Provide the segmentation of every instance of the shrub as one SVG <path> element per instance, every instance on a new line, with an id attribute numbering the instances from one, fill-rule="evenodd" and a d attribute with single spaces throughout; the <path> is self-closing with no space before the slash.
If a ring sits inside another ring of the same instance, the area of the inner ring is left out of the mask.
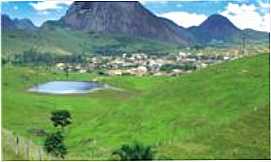
<path id="1" fill-rule="evenodd" d="M 51 121 L 52 121 L 54 126 L 56 127 L 61 126 L 62 129 L 66 126 L 70 124 L 71 124 L 72 120 L 72 118 L 69 112 L 65 110 L 62 110 L 58 111 L 52 112 Z"/>
<path id="2" fill-rule="evenodd" d="M 153 160 L 154 156 L 154 152 L 152 151 L 152 147 L 150 146 L 144 146 L 143 144 L 137 143 L 133 143 L 135 144 L 127 145 L 127 144 L 120 146 L 122 147 L 111 154 L 116 155 L 120 157 L 120 160 Z"/>
<path id="3" fill-rule="evenodd" d="M 64 142 L 64 137 L 61 132 L 57 131 L 59 132 L 48 134 L 44 144 L 44 148 L 48 154 L 49 153 L 50 153 L 57 157 L 62 157 L 60 158 L 64 159 L 64 157 L 67 153 L 67 150 L 66 145 L 65 147 L 63 140 Z"/>

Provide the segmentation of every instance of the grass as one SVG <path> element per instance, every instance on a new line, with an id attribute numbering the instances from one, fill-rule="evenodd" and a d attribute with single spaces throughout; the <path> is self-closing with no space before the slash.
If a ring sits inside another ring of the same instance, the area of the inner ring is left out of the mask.
<path id="1" fill-rule="evenodd" d="M 70 80 L 90 80 L 94 78 L 117 87 L 125 89 L 125 91 L 104 90 L 85 95 L 69 95 L 65 96 L 36 94 L 27 92 L 26 89 L 36 84 L 50 80 L 60 80 L 65 78 L 65 74 L 48 72 L 44 70 L 36 70 L 32 68 L 7 66 L 2 69 L 2 111 L 3 127 L 14 132 L 33 140 L 37 144 L 42 144 L 44 138 L 31 135 L 28 130 L 36 128 L 52 131 L 53 127 L 50 123 L 49 118 L 52 111 L 58 109 L 65 109 L 70 111 L 73 117 L 73 123 L 67 130 L 66 142 L 69 152 L 67 159 L 78 160 L 108 160 L 112 159 L 111 153 L 123 144 L 130 143 L 137 141 L 155 146 L 156 153 L 156 159 L 270 159 L 269 126 L 269 57 L 268 53 L 245 58 L 226 63 L 214 65 L 194 73 L 178 77 L 156 77 L 152 76 L 138 77 L 129 76 L 117 77 L 101 77 L 91 74 L 71 74 Z"/>
<path id="2" fill-rule="evenodd" d="M 25 160 L 25 159 L 21 157 L 23 156 L 16 156 L 15 152 L 9 148 L 7 147 L 3 147 L 2 154 L 3 155 L 5 156 L 1 158 L 5 159 L 3 160 L 10 161 Z"/>

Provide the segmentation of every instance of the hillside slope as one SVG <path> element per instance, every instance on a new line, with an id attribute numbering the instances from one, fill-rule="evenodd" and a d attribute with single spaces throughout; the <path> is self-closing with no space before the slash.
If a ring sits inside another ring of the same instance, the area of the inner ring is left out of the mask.
<path id="1" fill-rule="evenodd" d="M 37 144 L 42 144 L 43 138 L 35 136 L 28 131 L 32 129 L 52 130 L 53 128 L 49 121 L 50 112 L 59 109 L 66 109 L 71 112 L 73 119 L 73 124 L 69 127 L 66 142 L 69 152 L 67 159 L 78 160 L 107 160 L 112 159 L 111 152 L 125 143 L 131 143 L 136 140 L 148 144 L 154 145 L 157 152 L 157 159 L 270 159 L 269 130 L 269 54 L 261 54 L 226 63 L 211 66 L 205 69 L 179 77 L 134 77 L 130 76 L 116 77 L 99 77 L 100 80 L 113 86 L 125 89 L 125 91 L 101 91 L 85 95 L 66 96 L 42 95 L 26 92 L 26 89 L 36 84 L 50 80 L 57 80 L 66 79 L 64 74 L 26 68 L 3 67 L 2 85 L 3 89 L 2 99 L 3 127 L 21 135 L 30 138 Z M 97 77 L 92 74 L 71 74 L 69 80 L 83 80 L 87 81 Z M 95 144 L 87 141 L 94 140 Z"/>
<path id="2" fill-rule="evenodd" d="M 40 52 L 47 52 L 59 55 L 79 54 L 84 52 L 84 53 L 89 55 L 94 54 L 118 54 L 136 52 L 142 52 L 158 54 L 169 53 L 176 50 L 180 48 L 178 45 L 161 42 L 158 41 L 139 38 L 131 38 L 124 35 L 107 35 L 96 33 L 89 32 L 87 33 L 76 31 L 74 31 L 56 26 L 49 26 L 51 27 L 41 29 L 35 32 L 26 32 L 23 30 L 18 30 L 6 31 L 2 33 L 2 52 L 4 57 L 9 55 L 20 54 L 30 49 L 30 48 L 34 48 Z"/>

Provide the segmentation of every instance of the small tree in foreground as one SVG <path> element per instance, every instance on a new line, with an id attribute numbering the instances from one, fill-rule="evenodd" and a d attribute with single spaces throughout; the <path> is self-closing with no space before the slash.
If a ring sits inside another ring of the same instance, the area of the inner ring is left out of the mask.
<path id="1" fill-rule="evenodd" d="M 54 126 L 56 127 L 60 126 L 62 129 L 63 131 L 63 128 L 70 124 L 71 124 L 72 120 L 72 118 L 69 112 L 65 110 L 62 110 L 58 111 L 52 112 L 51 121 L 52 121 Z"/>
<path id="2" fill-rule="evenodd" d="M 135 143 L 131 145 L 125 144 L 124 146 L 123 144 L 121 148 L 117 150 L 112 153 L 114 155 L 116 155 L 120 157 L 120 160 L 153 160 L 154 156 L 154 153 L 151 146 L 144 146 L 143 144 L 137 143 Z"/>
<path id="3" fill-rule="evenodd" d="M 64 159 L 64 157 L 67 153 L 67 149 L 64 143 L 64 134 L 63 136 L 64 131 L 63 131 L 66 126 L 70 124 L 71 124 L 71 119 L 72 121 L 71 115 L 68 111 L 64 110 L 60 110 L 62 111 L 56 111 L 51 113 L 51 118 L 50 118 L 53 123 L 54 126 L 56 127 L 60 126 L 62 128 L 60 132 L 60 130 L 58 130 L 54 133 L 49 133 L 46 138 L 44 144 L 44 148 L 46 152 L 51 154 L 57 157 L 62 157 L 60 158 Z"/>
<path id="4" fill-rule="evenodd" d="M 50 134 L 48 134 L 44 144 L 44 148 L 48 154 L 49 153 L 52 154 L 57 157 L 62 157 L 60 158 L 64 159 L 64 157 L 67 153 L 67 149 L 65 145 L 64 144 L 64 137 L 62 133 L 58 131 L 58 132 Z"/>

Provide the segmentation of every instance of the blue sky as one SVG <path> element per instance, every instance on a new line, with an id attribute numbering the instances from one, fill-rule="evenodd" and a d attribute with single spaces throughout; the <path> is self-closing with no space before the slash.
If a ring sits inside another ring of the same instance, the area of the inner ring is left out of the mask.
<path id="1" fill-rule="evenodd" d="M 157 1 L 139 0 L 142 4 L 156 15 L 170 19 L 179 25 L 185 27 L 189 27 L 194 25 L 198 25 L 201 23 L 209 16 L 216 13 L 221 14 L 227 17 L 238 27 L 242 29 L 247 28 L 251 28 L 257 30 L 266 31 L 270 31 L 269 5 L 270 1 L 268 0 L 240 0 L 238 1 L 234 0 L 230 1 L 224 0 L 216 0 L 204 1 L 200 0 L 194 1 L 189 0 L 169 1 Z M 40 26 L 44 21 L 49 20 L 54 20 L 58 19 L 65 14 L 65 13 L 72 1 L 66 1 L 68 0 L 64 1 L 16 1 L 18 2 L 10 1 L 6 1 L 1 4 L 2 13 L 8 14 L 12 18 L 28 18 L 32 20 L 35 25 Z"/>

